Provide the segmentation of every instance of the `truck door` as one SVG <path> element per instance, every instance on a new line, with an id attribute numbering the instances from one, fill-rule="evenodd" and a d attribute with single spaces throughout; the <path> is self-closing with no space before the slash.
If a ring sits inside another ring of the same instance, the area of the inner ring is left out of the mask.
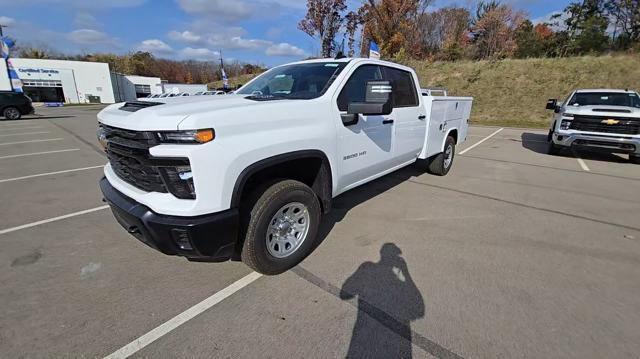
<path id="1" fill-rule="evenodd" d="M 345 191 L 358 185 L 375 176 L 389 167 L 392 156 L 393 133 L 393 121 L 390 122 L 391 115 L 387 116 L 370 116 L 358 115 L 357 124 L 345 125 L 342 120 L 342 116 L 347 116 L 348 105 L 352 102 L 365 102 L 367 82 L 379 80 L 383 80 L 383 69 L 377 65 L 362 65 L 354 70 L 345 84 L 339 92 L 335 100 L 336 106 L 335 114 L 337 126 L 337 151 L 340 163 L 340 173 L 338 187 L 339 192 Z"/>
<path id="2" fill-rule="evenodd" d="M 395 138 L 394 138 L 393 161 L 396 166 L 416 159 L 421 151 L 424 144 L 424 139 L 426 131 L 426 110 L 420 105 L 420 101 L 413 76 L 410 72 L 395 68 L 385 66 L 385 80 L 390 81 L 392 85 L 393 111 L 391 115 L 394 121 Z"/>

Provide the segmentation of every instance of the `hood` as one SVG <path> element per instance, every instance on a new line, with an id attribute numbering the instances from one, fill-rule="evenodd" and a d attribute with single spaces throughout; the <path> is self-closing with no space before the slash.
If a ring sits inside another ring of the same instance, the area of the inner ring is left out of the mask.
<path id="1" fill-rule="evenodd" d="M 616 106 L 604 105 L 602 106 L 569 106 L 565 107 L 564 112 L 569 113 L 576 115 L 593 116 L 618 117 L 640 118 L 640 108 L 631 107 L 623 106 Z"/>
<path id="2" fill-rule="evenodd" d="M 221 95 L 217 96 L 198 96 L 165 98 L 134 102 L 134 106 L 125 106 L 125 102 L 108 106 L 97 115 L 100 123 L 110 126 L 140 131 L 147 130 L 177 130 L 181 122 L 192 115 L 242 107 L 257 106 L 269 103 L 245 99 L 246 95 Z"/>

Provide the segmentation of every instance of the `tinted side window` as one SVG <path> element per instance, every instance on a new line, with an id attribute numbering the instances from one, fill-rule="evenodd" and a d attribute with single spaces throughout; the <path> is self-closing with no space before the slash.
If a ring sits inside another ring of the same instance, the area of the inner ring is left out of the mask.
<path id="1" fill-rule="evenodd" d="M 394 107 L 411 107 L 418 106 L 419 103 L 415 86 L 411 73 L 401 70 L 393 68 L 385 67 L 385 80 L 391 81 L 393 88 L 393 93 Z"/>
<path id="2" fill-rule="evenodd" d="M 349 102 L 364 102 L 366 98 L 366 85 L 368 81 L 374 81 L 383 79 L 381 68 L 376 65 L 363 65 L 355 70 L 343 88 L 338 98 L 338 107 L 340 111 L 347 111 Z"/>

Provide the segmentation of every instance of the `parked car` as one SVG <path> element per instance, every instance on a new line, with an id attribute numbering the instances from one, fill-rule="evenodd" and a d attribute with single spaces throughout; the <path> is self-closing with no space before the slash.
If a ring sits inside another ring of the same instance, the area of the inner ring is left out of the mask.
<path id="1" fill-rule="evenodd" d="M 276 67 L 262 74 L 240 89 L 235 96 L 225 96 L 216 101 L 194 97 L 184 101 L 164 103 L 137 103 L 112 105 L 99 112 L 98 136 L 109 157 L 100 187 L 118 222 L 136 238 L 165 254 L 183 256 L 192 261 L 218 261 L 240 259 L 260 273 L 278 274 L 296 265 L 313 250 L 322 215 L 330 211 L 333 197 L 422 159 L 429 173 L 444 176 L 452 168 L 456 146 L 465 141 L 473 98 L 433 96 L 430 91 L 421 91 L 416 73 L 409 67 L 372 59 L 326 59 L 305 61 Z"/>
<path id="2" fill-rule="evenodd" d="M 0 115 L 7 120 L 18 120 L 24 115 L 33 114 L 35 111 L 30 98 L 23 93 L 7 91 L 0 91 Z"/>
<path id="3" fill-rule="evenodd" d="M 548 136 L 550 154 L 558 154 L 561 150 L 570 148 L 602 150 L 607 152 L 628 154 L 631 162 L 640 164 L 640 96 L 636 91 L 609 89 L 585 89 L 574 91 L 563 104 L 554 99 L 549 99 L 546 108 L 554 111 L 553 123 Z"/>

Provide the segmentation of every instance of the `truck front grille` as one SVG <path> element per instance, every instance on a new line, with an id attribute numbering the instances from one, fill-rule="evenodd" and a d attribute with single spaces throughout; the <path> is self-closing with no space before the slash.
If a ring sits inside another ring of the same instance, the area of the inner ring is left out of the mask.
<path id="1" fill-rule="evenodd" d="M 635 135 L 640 134 L 640 119 L 615 117 L 593 116 L 584 116 L 576 115 L 572 121 L 569 129 L 582 131 L 606 133 L 612 133 L 630 135 Z"/>
<path id="2" fill-rule="evenodd" d="M 192 198 L 187 184 L 180 183 L 175 177 L 168 175 L 174 172 L 176 168 L 189 168 L 190 164 L 187 158 L 162 158 L 152 157 L 149 152 L 149 148 L 160 144 L 152 132 L 126 130 L 107 126 L 103 126 L 107 144 L 106 151 L 111 167 L 118 177 L 135 187 L 146 192 L 172 193 L 179 198 Z"/>

